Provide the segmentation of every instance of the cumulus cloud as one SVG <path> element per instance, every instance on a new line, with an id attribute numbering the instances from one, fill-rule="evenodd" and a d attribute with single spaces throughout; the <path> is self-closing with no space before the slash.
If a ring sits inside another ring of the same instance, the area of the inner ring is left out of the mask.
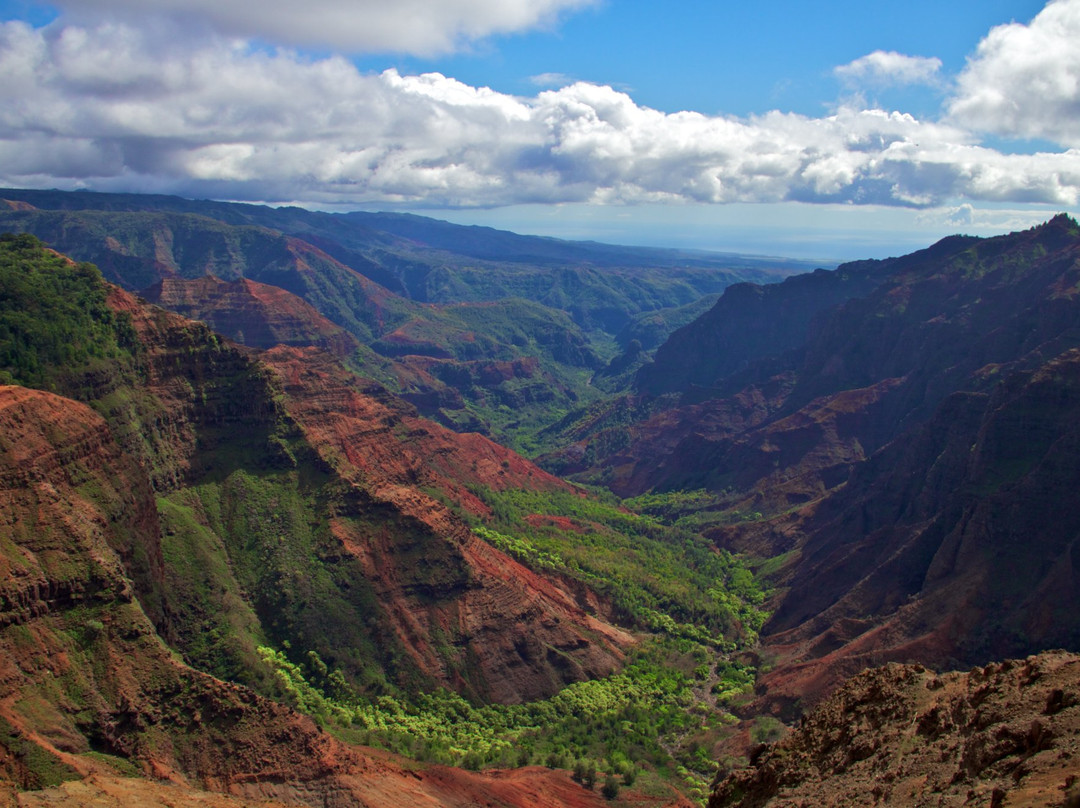
<path id="1" fill-rule="evenodd" d="M 110 14 L 117 20 L 145 20 L 150 14 L 207 25 L 227 35 L 259 39 L 292 46 L 327 46 L 346 52 L 403 52 L 428 55 L 450 52 L 472 41 L 494 34 L 515 32 L 550 23 L 561 13 L 591 4 L 595 0 L 392 0 L 308 0 L 302 3 L 291 0 L 177 0 L 58 0 L 57 4 L 74 13 Z"/>
<path id="2" fill-rule="evenodd" d="M 950 118 L 960 125 L 1008 137 L 1048 139 L 1066 146 L 1080 147 L 1080 0 L 1053 0 L 1028 24 L 1014 23 L 995 27 L 982 41 L 957 81 L 957 91 L 949 106 Z"/>
<path id="3" fill-rule="evenodd" d="M 865 83 L 881 86 L 924 84 L 938 84 L 942 61 L 935 57 L 910 56 L 892 51 L 877 50 L 846 64 L 835 68 L 834 73 L 847 84 L 854 85 Z"/>
<path id="4" fill-rule="evenodd" d="M 12 185 L 167 191 L 194 196 L 323 204 L 394 203 L 466 206 L 571 202 L 840 202 L 927 206 L 958 198 L 1076 205 L 1080 196 L 1080 152 L 1010 156 L 977 144 L 960 128 L 898 113 L 847 108 L 822 118 L 775 112 L 747 119 L 684 112 L 669 114 L 639 106 L 625 92 L 580 82 L 529 97 L 510 96 L 439 75 L 362 74 L 345 58 L 308 59 L 291 52 L 265 52 L 232 40 L 209 38 L 193 47 L 120 24 L 37 28 L 11 21 L 0 30 L 0 164 L 0 182 Z"/>

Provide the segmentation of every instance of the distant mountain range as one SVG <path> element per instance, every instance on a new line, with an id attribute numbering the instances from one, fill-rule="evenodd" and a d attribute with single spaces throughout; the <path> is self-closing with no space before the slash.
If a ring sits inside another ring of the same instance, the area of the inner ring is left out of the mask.
<path id="1" fill-rule="evenodd" d="M 742 280 L 770 281 L 810 268 L 805 261 L 626 247 L 523 236 L 487 228 L 465 227 L 416 216 L 359 212 L 343 214 L 156 196 L 0 189 L 0 231 L 30 232 L 67 256 L 95 263 L 109 282 L 139 293 L 165 281 L 198 280 L 207 276 L 230 282 L 245 278 L 297 295 L 363 344 L 354 360 L 437 420 L 455 429 L 481 431 L 523 449 L 535 445 L 537 432 L 575 407 L 598 398 L 589 378 L 643 334 L 646 352 L 655 348 L 670 331 L 689 320 L 698 301 Z M 264 326 L 237 321 L 229 336 L 256 340 Z M 516 362 L 517 376 L 486 372 L 480 364 Z M 227 303 L 219 294 L 199 305 L 203 318 L 213 318 L 210 307 Z M 472 385 L 447 385 L 446 377 L 473 379 Z M 619 381 L 607 376 L 600 386 L 611 390 Z M 230 310 L 213 320 L 233 319 L 240 311 Z"/>

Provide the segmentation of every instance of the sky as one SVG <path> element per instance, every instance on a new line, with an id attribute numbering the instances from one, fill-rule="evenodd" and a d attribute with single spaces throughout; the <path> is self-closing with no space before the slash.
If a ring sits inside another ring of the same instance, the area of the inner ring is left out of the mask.
<path id="1" fill-rule="evenodd" d="M 751 4 L 695 0 L 663 4 L 632 0 L 264 0 L 0 0 L 0 186 L 164 193 L 335 210 L 406 210 L 453 221 L 569 238 L 817 258 L 878 257 L 910 251 L 954 232 L 988 235 L 1031 226 L 1061 211 L 1080 212 L 1080 0 L 911 0 L 902 4 L 776 0 Z"/>

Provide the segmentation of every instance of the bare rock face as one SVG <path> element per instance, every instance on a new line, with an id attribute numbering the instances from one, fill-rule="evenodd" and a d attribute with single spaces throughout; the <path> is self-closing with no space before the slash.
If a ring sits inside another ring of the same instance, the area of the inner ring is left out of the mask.
<path id="1" fill-rule="evenodd" d="M 1036 229 L 991 239 L 949 238 L 904 258 L 844 265 L 836 271 L 800 276 L 770 287 L 733 287 L 710 312 L 672 336 L 653 364 L 642 369 L 639 391 L 643 396 L 665 394 L 678 405 L 616 430 L 589 435 L 578 446 L 583 461 L 567 464 L 567 471 L 606 478 L 620 494 L 633 495 L 654 488 L 728 488 L 773 499 L 754 503 L 762 513 L 782 511 L 817 497 L 844 482 L 850 469 L 913 427 L 928 420 L 946 397 L 957 391 L 986 391 L 1010 369 L 1029 369 L 1076 345 L 1077 282 L 1080 228 L 1062 214 Z"/>
<path id="2" fill-rule="evenodd" d="M 343 359 L 358 348 L 358 341 L 342 328 L 329 321 L 307 302 L 283 289 L 244 278 L 229 282 L 210 276 L 197 279 L 165 277 L 141 293 L 147 300 L 191 319 L 204 322 L 215 331 L 239 343 L 256 348 L 268 348 L 278 344 L 302 346 L 317 346 Z"/>
<path id="3" fill-rule="evenodd" d="M 788 593 L 766 627 L 767 643 L 785 664 L 766 675 L 761 685 L 773 707 L 786 709 L 797 701 L 810 703 L 865 666 L 912 659 L 937 667 L 976 664 L 1053 647 L 1076 648 L 1080 640 L 1077 622 L 1080 558 L 1075 549 L 1080 521 L 1072 493 L 1080 481 L 1074 460 L 1080 441 L 1080 351 L 1072 350 L 1029 373 L 1017 373 L 989 394 L 957 394 L 922 428 L 873 457 L 831 499 L 788 519 L 788 527 L 798 543 L 798 562 L 784 575 Z"/>
<path id="4" fill-rule="evenodd" d="M 814 710 L 789 735 L 772 746 L 753 750 L 751 767 L 731 773 L 715 784 L 708 808 L 794 808 L 798 806 L 1050 806 L 1073 806 L 1080 800 L 1080 656 L 1053 651 L 1021 660 L 996 663 L 964 673 L 935 674 L 920 666 L 894 664 L 859 674 Z"/>
<path id="5" fill-rule="evenodd" d="M 481 541 L 433 492 L 480 516 L 488 510 L 469 488 L 567 488 L 566 484 L 511 451 L 475 434 L 460 435 L 417 416 L 414 409 L 376 384 L 361 381 L 320 349 L 278 346 L 257 358 L 212 336 L 199 324 L 140 303 L 124 291 L 113 289 L 110 305 L 130 316 L 144 347 L 145 393 L 155 400 L 151 449 L 136 441 L 161 490 L 174 489 L 218 471 L 214 448 L 242 444 L 250 452 L 263 445 L 261 464 L 311 464 L 329 474 L 326 485 L 334 490 L 332 516 L 325 511 L 308 514 L 328 536 L 317 563 L 333 571 L 334 585 L 346 601 L 360 591 L 373 591 L 379 616 L 349 612 L 349 624 L 334 626 L 335 643 L 367 641 L 367 624 L 376 621 L 376 644 L 399 649 L 419 675 L 489 701 L 516 702 L 549 696 L 565 684 L 613 672 L 633 638 L 581 609 L 578 598 L 560 581 L 539 576 Z M 275 458 L 272 433 L 283 428 L 297 432 L 310 450 L 306 459 Z M 316 622 L 317 602 L 312 602 L 304 631 L 318 637 L 328 632 Z M 274 619 L 275 602 L 256 608 L 264 620 Z M 336 656 L 333 644 L 317 645 L 320 654 Z"/>
<path id="6" fill-rule="evenodd" d="M 160 574 L 158 531 L 149 485 L 130 456 L 115 443 L 104 420 L 85 405 L 44 392 L 0 386 L 0 425 L 4 449 L 0 456 L 0 500 L 4 517 L 2 617 L 0 623 L 0 767 L 6 780 L 27 789 L 108 769 L 88 753 L 119 755 L 141 766 L 146 774 L 183 780 L 184 776 L 226 790 L 253 770 L 298 766 L 311 772 L 307 779 L 324 778 L 331 771 L 327 757 L 344 753 L 355 767 L 363 765 L 363 755 L 342 752 L 308 720 L 241 687 L 221 682 L 180 665 L 158 636 L 134 595 L 121 555 L 148 560 L 151 571 Z M 288 736 L 293 743 L 289 753 L 275 745 Z M 281 760 L 260 757 L 258 746 Z"/>
<path id="7" fill-rule="evenodd" d="M 1 386 L 0 397 L 0 529 L 8 544 L 0 561 L 0 626 L 20 625 L 56 610 L 100 603 L 130 603 L 134 598 L 121 558 L 140 559 L 133 571 L 149 581 L 160 580 L 162 561 L 156 539 L 157 522 L 149 487 L 139 467 L 116 446 L 103 419 L 82 405 L 56 395 L 15 386 Z M 79 487 L 93 493 L 80 495 Z"/>
<path id="8" fill-rule="evenodd" d="M 130 530 L 113 540 L 141 601 L 161 634 L 193 664 L 220 675 L 255 683 L 245 666 L 265 640 L 316 652 L 330 664 L 352 665 L 345 672 L 359 682 L 372 669 L 408 686 L 446 685 L 483 700 L 514 702 L 550 696 L 565 684 L 608 674 L 617 668 L 633 638 L 580 606 L 591 601 L 559 578 L 540 577 L 477 538 L 447 502 L 482 516 L 488 511 L 472 488 L 569 488 L 513 452 L 477 435 L 460 435 L 419 417 L 414 409 L 373 382 L 363 382 L 319 348 L 278 348 L 259 357 L 215 335 L 206 326 L 146 304 L 111 286 L 107 305 L 130 323 L 134 347 L 127 365 L 100 365 L 73 381 L 73 390 L 96 407 L 131 481 L 110 519 L 138 519 L 144 545 L 130 548 Z M 15 609 L 34 599 L 56 599 L 44 581 L 34 578 L 10 595 Z M 207 647 L 204 635 L 244 635 L 234 650 Z M 106 441 L 100 423 L 75 441 Z M 163 569 L 161 543 L 166 534 L 175 563 Z M 242 613 L 241 626 L 221 622 L 220 613 Z M 18 420 L 12 424 L 14 446 L 37 445 L 18 436 Z M 15 491 L 27 472 L 12 471 Z M 62 543 L 46 525 L 42 539 Z M 112 496 L 98 485 L 88 496 Z"/>

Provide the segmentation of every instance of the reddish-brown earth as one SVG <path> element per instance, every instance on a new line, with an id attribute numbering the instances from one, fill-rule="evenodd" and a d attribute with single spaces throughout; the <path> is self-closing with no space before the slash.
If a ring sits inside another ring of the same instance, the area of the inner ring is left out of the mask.
<path id="1" fill-rule="evenodd" d="M 708 808 L 800 808 L 804 806 L 976 806 L 994 808 L 1017 806 L 1074 806 L 1080 803 L 1080 656 L 1058 652 L 987 665 L 965 673 L 934 674 L 921 666 L 890 665 L 860 673 L 812 712 L 789 735 L 772 746 L 752 749 L 750 767 L 734 772 L 716 784 Z"/>
<path id="2" fill-rule="evenodd" d="M 0 386 L 0 513 L 3 519 L 3 589 L 0 595 L 0 773 L 6 801 L 23 805 L 162 805 L 251 806 L 268 800 L 324 806 L 460 806 L 483 804 L 515 806 L 600 806 L 603 798 L 571 782 L 567 773 L 533 767 L 513 772 L 470 773 L 443 767 L 414 767 L 389 755 L 342 744 L 317 729 L 312 721 L 241 686 L 225 683 L 184 666 L 162 642 L 125 578 L 123 555 L 157 557 L 156 514 L 141 500 L 149 488 L 133 457 L 116 445 L 104 420 L 84 405 L 46 392 Z M 128 760 L 157 783 L 115 777 L 116 758 Z M 38 792 L 48 776 L 81 781 Z M 534 596 L 559 599 L 539 580 Z M 216 799 L 201 788 L 235 796 L 236 800 Z M 507 576 L 507 571 L 487 570 L 477 574 Z"/>
<path id="3" fill-rule="evenodd" d="M 540 577 L 480 540 L 433 493 L 481 515 L 488 510 L 469 488 L 569 488 L 566 484 L 511 451 L 475 434 L 460 435 L 419 417 L 413 409 L 373 382 L 363 382 L 320 349 L 277 347 L 257 359 L 231 345 L 218 343 L 201 325 L 144 304 L 114 288 L 109 304 L 130 316 L 146 349 L 144 390 L 156 400 L 151 436 L 156 456 L 145 462 L 158 476 L 158 487 L 172 488 L 199 474 L 213 444 L 251 432 L 251 443 L 263 442 L 275 419 L 289 419 L 319 456 L 321 464 L 351 488 L 347 503 L 330 518 L 329 529 L 339 547 L 335 555 L 356 558 L 368 583 L 376 589 L 389 622 L 385 626 L 423 675 L 486 699 L 513 702 L 552 695 L 563 684 L 609 673 L 618 667 L 631 636 L 591 614 L 598 602 L 557 580 Z M 435 630 L 454 639 L 453 660 L 431 637 Z M 466 660 L 473 676 L 465 681 L 457 664 Z"/>
<path id="4" fill-rule="evenodd" d="M 762 678 L 760 687 L 773 707 L 813 702 L 851 674 L 869 665 L 910 660 L 946 667 L 963 660 L 984 662 L 1047 647 L 1077 647 L 1080 635 L 1075 616 L 1080 605 L 1079 515 L 1072 503 L 1080 478 L 1075 459 L 1080 443 L 1080 351 L 1073 350 L 1030 373 L 1017 374 L 990 394 L 956 394 L 924 427 L 870 459 L 831 499 L 776 520 L 738 529 L 747 545 L 796 550 L 781 578 L 787 593 L 768 625 L 767 646 L 781 664 Z"/>
<path id="5" fill-rule="evenodd" d="M 539 576 L 477 538 L 452 511 L 426 491 L 437 491 L 474 513 L 485 514 L 488 508 L 467 488 L 478 484 L 498 491 L 513 487 L 568 489 L 566 485 L 514 453 L 478 435 L 459 435 L 421 418 L 376 386 L 365 384 L 316 351 L 280 347 L 263 356 L 281 381 L 286 409 L 303 430 L 306 439 L 337 472 L 380 506 L 389 506 L 416 526 L 410 541 L 387 531 L 372 531 L 369 524 L 350 519 L 347 511 L 332 521 L 332 531 L 348 554 L 359 560 L 387 610 L 394 630 L 421 670 L 463 687 L 429 640 L 435 632 L 461 638 L 475 675 L 485 682 L 488 696 L 499 701 L 515 702 L 549 695 L 563 683 L 604 675 L 615 669 L 632 637 L 583 610 L 577 598 L 557 581 Z M 415 565 L 443 569 L 426 584 L 418 582 Z"/>
<path id="6" fill-rule="evenodd" d="M 477 434 L 458 434 L 417 415 L 414 409 L 376 384 L 363 381 L 321 352 L 283 347 L 266 352 L 260 359 L 275 372 L 289 400 L 288 410 L 318 443 L 332 442 L 355 472 L 379 485 L 434 487 L 470 511 L 481 514 L 488 510 L 465 486 L 484 486 L 498 491 L 523 487 L 570 491 L 573 487 L 505 447 Z"/>
<path id="7" fill-rule="evenodd" d="M 831 308 L 822 305 L 849 294 L 825 272 L 755 293 L 740 287 L 756 317 L 779 317 L 798 302 L 797 286 L 808 292 L 813 313 L 796 330 L 765 323 L 739 330 L 739 315 L 723 297 L 713 313 L 676 335 L 641 379 L 647 390 L 682 394 L 674 406 L 660 413 L 642 396 L 634 406 L 651 416 L 626 427 L 619 422 L 586 436 L 562 460 L 566 469 L 613 484 L 620 493 L 706 488 L 723 509 L 708 535 L 720 546 L 759 558 L 779 557 L 772 617 L 762 630 L 763 656 L 771 670 L 758 681 L 758 707 L 792 719 L 862 668 L 892 661 L 963 667 L 1055 647 L 1080 648 L 1080 510 L 1076 508 L 1080 362 L 1080 302 L 1080 227 L 1060 215 L 1041 227 L 993 239 L 950 238 L 908 257 L 841 269 L 866 281 L 854 296 Z M 709 357 L 728 343 L 744 347 L 754 360 L 739 366 L 736 356 Z"/>
<path id="8" fill-rule="evenodd" d="M 485 509 L 470 487 L 566 486 L 520 457 L 478 436 L 460 436 L 429 423 L 377 385 L 359 381 L 319 349 L 278 348 L 262 363 L 255 351 L 231 344 L 206 328 L 111 287 L 107 301 L 134 329 L 123 328 L 126 350 L 112 362 L 65 369 L 60 382 L 95 408 L 48 392 L 0 386 L 0 779 L 8 796 L 74 779 L 93 780 L 39 796 L 42 801 L 205 803 L 204 788 L 254 802 L 265 799 L 324 806 L 600 804 L 600 796 L 547 769 L 482 774 L 411 764 L 386 754 L 344 745 L 286 706 L 184 664 L 193 655 L 209 669 L 218 663 L 190 640 L 201 626 L 226 633 L 248 660 L 258 642 L 289 648 L 262 604 L 290 584 L 272 579 L 245 590 L 235 582 L 243 560 L 229 556 L 225 541 L 245 543 L 252 535 L 208 514 L 201 492 L 227 497 L 234 471 L 262 497 L 291 496 L 289 517 L 310 522 L 275 533 L 274 542 L 310 541 L 292 555 L 320 578 L 321 589 L 298 590 L 315 605 L 282 601 L 305 621 L 291 639 L 324 653 L 333 631 L 394 653 L 391 639 L 413 656 L 398 664 L 410 683 L 452 685 L 486 700 L 515 701 L 552 694 L 565 683 L 613 671 L 633 638 L 598 617 L 603 607 L 586 588 L 535 575 L 475 537 L 446 502 L 483 514 Z M 178 792 L 125 784 L 116 774 L 132 772 L 176 785 Z M 239 624 L 214 623 L 205 612 L 231 605 L 240 609 Z M 246 682 L 273 682 L 273 671 L 252 669 Z M 344 634 L 372 622 L 382 634 Z M 186 603 L 177 593 L 197 593 L 199 602 Z M 259 502 L 240 499 L 245 514 Z M 326 621 L 323 602 L 336 610 Z"/>
<path id="9" fill-rule="evenodd" d="M 501 808 L 599 808 L 613 805 L 596 791 L 589 791 L 572 781 L 568 773 L 530 767 L 521 769 L 476 773 L 433 767 L 416 771 L 403 769 L 390 776 L 365 773 L 363 787 L 350 790 L 347 786 L 321 805 L 362 808 L 472 808 L 479 806 L 497 806 Z M 282 808 L 301 804 L 297 799 L 300 795 L 283 785 L 269 786 L 258 790 L 282 795 L 278 798 L 259 796 L 231 796 L 173 782 L 121 777 L 105 773 L 94 773 L 81 780 L 67 782 L 57 787 L 33 792 L 5 792 L 0 785 L 0 805 L 24 808 L 48 808 L 53 805 L 71 808 Z M 672 793 L 667 797 L 650 797 L 624 789 L 615 805 L 660 808 L 692 808 L 696 804 Z"/>
<path id="10" fill-rule="evenodd" d="M 244 278 L 229 282 L 210 276 L 197 279 L 164 278 L 141 293 L 147 300 L 190 319 L 204 322 L 217 332 L 239 343 L 257 348 L 268 348 L 276 344 L 309 346 L 317 346 L 341 358 L 348 356 L 359 346 L 356 339 L 320 314 L 313 306 L 283 289 Z"/>

